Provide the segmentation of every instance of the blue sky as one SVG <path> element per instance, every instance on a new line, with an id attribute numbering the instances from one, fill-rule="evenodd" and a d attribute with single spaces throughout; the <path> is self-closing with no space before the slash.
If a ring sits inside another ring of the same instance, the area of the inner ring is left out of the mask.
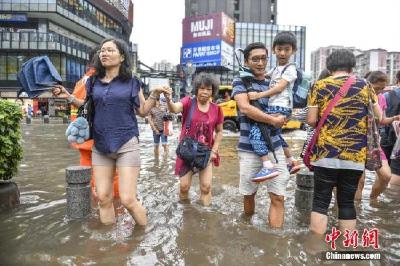
<path id="1" fill-rule="evenodd" d="M 307 30 L 306 43 L 306 53 L 307 65 L 305 69 L 309 69 L 310 52 L 322 46 L 336 45 L 353 46 L 360 49 L 382 48 L 391 51 L 400 51 L 400 39 L 399 35 L 400 17 L 400 0 L 381 0 L 377 1 L 367 0 L 362 1 L 356 0 L 278 0 L 278 24 L 287 25 L 297 25 L 306 26 Z M 179 64 L 179 55 L 182 39 L 182 20 L 184 16 L 184 0 L 134 0 L 135 9 L 133 30 L 131 40 L 139 45 L 139 59 L 149 65 L 164 59 L 175 64 Z"/>

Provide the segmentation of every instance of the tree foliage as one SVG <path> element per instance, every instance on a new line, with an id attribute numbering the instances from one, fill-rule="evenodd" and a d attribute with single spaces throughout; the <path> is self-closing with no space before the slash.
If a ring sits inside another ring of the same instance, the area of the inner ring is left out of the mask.
<path id="1" fill-rule="evenodd" d="M 8 101 L 0 99 L 0 180 L 7 180 L 12 178 L 16 174 L 18 167 L 18 165 L 22 158 L 23 151 L 21 143 L 21 135 L 20 122 L 23 116 L 21 110 L 19 106 Z"/>

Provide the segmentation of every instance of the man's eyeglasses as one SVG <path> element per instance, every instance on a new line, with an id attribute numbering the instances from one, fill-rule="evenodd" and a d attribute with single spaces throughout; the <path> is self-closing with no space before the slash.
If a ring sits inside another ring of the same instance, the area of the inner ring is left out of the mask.
<path id="1" fill-rule="evenodd" d="M 250 61 L 253 63 L 257 63 L 260 62 L 260 59 L 262 63 L 264 63 L 270 58 L 268 57 L 252 57 L 251 59 L 250 57 Z"/>
<path id="2" fill-rule="evenodd" d="M 101 53 L 106 53 L 106 52 L 110 54 L 112 54 L 117 51 L 117 50 L 110 48 L 106 48 L 108 49 L 104 49 L 98 50 L 99 55 Z"/>

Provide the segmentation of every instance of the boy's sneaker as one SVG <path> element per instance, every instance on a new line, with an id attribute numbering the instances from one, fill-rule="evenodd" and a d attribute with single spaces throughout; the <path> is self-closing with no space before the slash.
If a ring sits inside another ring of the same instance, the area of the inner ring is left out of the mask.
<path id="1" fill-rule="evenodd" d="M 296 164 L 292 164 L 294 163 L 290 164 L 287 164 L 287 166 L 288 170 L 291 175 L 297 173 L 300 169 L 301 171 L 301 166 Z"/>
<path id="2" fill-rule="evenodd" d="M 251 178 L 251 181 L 254 182 L 262 182 L 273 178 L 279 175 L 279 172 L 275 169 L 273 168 L 271 169 L 263 167 L 256 175 Z"/>

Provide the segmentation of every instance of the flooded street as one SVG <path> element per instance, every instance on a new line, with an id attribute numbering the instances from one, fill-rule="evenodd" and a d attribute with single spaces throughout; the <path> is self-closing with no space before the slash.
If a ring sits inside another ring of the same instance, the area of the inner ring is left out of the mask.
<path id="1" fill-rule="evenodd" d="M 118 222 L 112 226 L 100 225 L 96 203 L 92 203 L 92 214 L 88 219 L 70 221 L 66 216 L 66 196 L 65 167 L 79 164 L 79 153 L 68 146 L 64 133 L 67 125 L 57 124 L 37 124 L 23 125 L 24 155 L 18 174 L 13 180 L 18 184 L 21 194 L 21 205 L 13 210 L 0 213 L 0 265 L 318 265 L 322 264 L 337 265 L 400 265 L 400 189 L 390 188 L 373 204 L 368 199 L 374 176 L 368 173 L 362 201 L 356 204 L 358 215 L 358 230 L 375 227 L 379 228 L 379 241 L 382 257 L 381 261 L 323 261 L 306 243 L 311 242 L 307 224 L 308 214 L 296 210 L 294 202 L 295 176 L 289 182 L 285 206 L 285 223 L 283 231 L 268 229 L 267 212 L 269 205 L 266 188 L 262 187 L 257 195 L 256 214 L 250 219 L 242 218 L 242 197 L 238 192 L 239 170 L 236 148 L 238 137 L 234 134 L 226 134 L 220 149 L 222 159 L 220 168 L 214 168 L 211 207 L 204 207 L 198 202 L 199 194 L 198 177 L 194 177 L 190 195 L 191 203 L 180 203 L 178 197 L 178 178 L 173 175 L 175 162 L 176 134 L 171 142 L 169 154 L 154 160 L 152 134 L 149 125 L 140 124 L 141 156 L 142 160 L 141 173 L 138 182 L 138 195 L 147 210 L 149 223 L 145 229 L 137 229 L 130 215 L 117 203 Z M 295 131 L 285 134 L 285 138 L 296 156 L 300 151 L 306 132 Z M 329 245 L 320 242 L 321 250 L 329 250 Z M 330 218 L 329 229 L 335 224 Z"/>

